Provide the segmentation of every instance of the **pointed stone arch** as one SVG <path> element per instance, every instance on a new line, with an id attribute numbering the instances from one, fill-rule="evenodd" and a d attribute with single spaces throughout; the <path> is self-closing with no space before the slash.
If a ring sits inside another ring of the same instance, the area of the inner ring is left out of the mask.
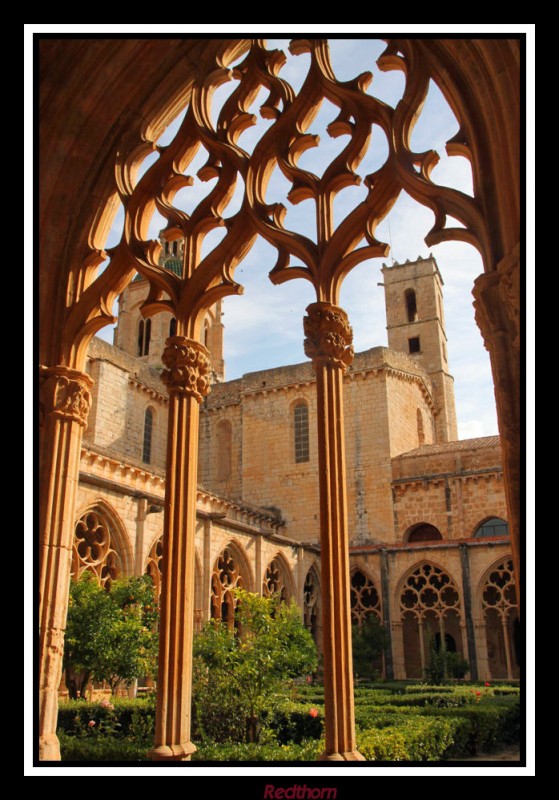
<path id="1" fill-rule="evenodd" d="M 253 592 L 254 578 L 251 567 L 243 547 L 237 540 L 232 539 L 222 549 L 214 563 L 211 580 L 211 618 L 219 619 L 230 628 L 236 627 L 235 613 L 239 603 L 238 598 L 235 597 L 234 590 L 238 588 Z"/>
<path id="2" fill-rule="evenodd" d="M 476 597 L 476 609 L 478 618 L 484 621 L 485 647 L 489 677 L 493 679 L 514 679 L 519 677 L 522 658 L 518 598 L 512 558 L 512 554 L 507 554 L 494 561 L 492 565 L 484 572 L 479 582 Z"/>
<path id="3" fill-rule="evenodd" d="M 83 505 L 77 512 L 72 553 L 72 576 L 75 581 L 86 570 L 92 572 L 103 586 L 119 577 L 125 577 L 133 574 L 133 550 L 126 527 L 116 510 L 106 499 L 100 497 Z"/>
<path id="4" fill-rule="evenodd" d="M 422 678 L 429 661 L 429 648 L 445 646 L 449 650 L 460 653 L 464 657 L 466 650 L 465 632 L 460 585 L 452 576 L 447 568 L 430 560 L 423 559 L 405 571 L 398 583 L 394 599 L 394 607 L 399 610 L 399 619 L 402 638 L 401 644 L 406 678 Z"/>
<path id="5" fill-rule="evenodd" d="M 263 596 L 270 596 L 279 592 L 282 601 L 289 601 L 296 596 L 295 583 L 292 569 L 284 555 L 279 550 L 269 562 L 264 572 L 262 587 Z"/>
<path id="6" fill-rule="evenodd" d="M 375 578 L 366 566 L 360 563 L 354 563 L 350 570 L 351 604 L 351 612 L 352 624 L 356 623 L 360 628 L 367 615 L 373 613 L 379 621 L 382 621 L 382 604 L 380 582 L 377 578 Z"/>
<path id="7" fill-rule="evenodd" d="M 305 577 L 303 589 L 303 621 L 305 626 L 310 632 L 317 646 L 320 650 L 322 646 L 322 619 L 321 596 L 321 586 L 319 566 L 316 560 L 308 569 Z"/>

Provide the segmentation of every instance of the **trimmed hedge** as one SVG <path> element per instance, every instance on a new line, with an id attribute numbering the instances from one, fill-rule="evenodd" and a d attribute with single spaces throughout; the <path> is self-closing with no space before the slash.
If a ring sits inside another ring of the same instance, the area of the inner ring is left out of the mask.
<path id="1" fill-rule="evenodd" d="M 270 744 L 220 744 L 206 743 L 200 744 L 198 750 L 192 755 L 192 761 L 289 761 L 293 762 L 316 761 L 324 748 L 324 742 L 317 739 L 304 741 L 299 744 L 279 745 L 274 743 Z"/>
<path id="2" fill-rule="evenodd" d="M 71 736 L 59 730 L 58 735 L 61 751 L 61 758 L 62 762 L 81 761 L 101 761 L 105 762 L 114 761 L 149 761 L 147 754 L 152 745 L 145 742 L 115 738 L 111 736 Z"/>
<path id="3" fill-rule="evenodd" d="M 514 743 L 520 741 L 520 705 L 517 700 L 512 702 L 497 704 L 493 701 L 490 705 L 482 703 L 457 709 L 433 709 L 427 708 L 420 710 L 422 715 L 436 715 L 439 721 L 448 717 L 459 718 L 465 720 L 467 724 L 467 737 L 459 749 L 453 748 L 449 755 L 453 757 L 465 755 L 474 755 L 480 752 L 490 752 L 500 745 Z M 499 700 L 508 700 L 508 698 L 499 698 Z"/>
<path id="4" fill-rule="evenodd" d="M 430 719 L 420 716 L 402 718 L 399 725 L 380 729 L 370 729 L 358 733 L 357 740 L 358 749 L 368 761 L 442 761 L 454 745 L 462 746 L 466 738 L 467 723 L 460 719 Z"/>
<path id="5" fill-rule="evenodd" d="M 520 741 L 521 711 L 517 686 L 479 687 L 474 686 L 436 687 L 416 685 L 403 687 L 398 693 L 378 688 L 359 688 L 356 693 L 355 714 L 359 748 L 367 759 L 377 761 L 435 761 L 489 752 L 498 746 Z M 155 697 L 150 696 L 136 699 L 111 699 L 112 709 L 107 704 L 73 701 L 60 703 L 58 731 L 63 761 L 147 761 L 147 752 L 152 747 L 155 716 Z M 262 728 L 261 743 L 250 744 L 200 742 L 194 761 L 314 761 L 324 747 L 322 738 L 324 719 L 323 696 L 316 687 L 305 687 L 298 695 L 298 701 L 281 697 L 259 715 Z M 199 742 L 201 736 L 193 731 L 194 741 Z"/>
<path id="6" fill-rule="evenodd" d="M 115 709 L 108 708 L 99 702 L 70 701 L 61 703 L 59 707 L 57 731 L 73 735 L 93 735 L 102 731 L 116 738 L 123 738 L 130 736 L 145 738 L 153 735 L 155 723 L 155 696 L 134 699 L 124 698 L 115 698 L 110 700 Z M 92 721 L 96 723 L 92 731 L 89 723 Z"/>

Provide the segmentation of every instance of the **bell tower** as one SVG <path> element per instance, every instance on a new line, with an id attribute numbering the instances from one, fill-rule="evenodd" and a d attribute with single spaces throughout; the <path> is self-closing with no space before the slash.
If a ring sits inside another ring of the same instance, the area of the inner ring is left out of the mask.
<path id="1" fill-rule="evenodd" d="M 391 266 L 383 264 L 382 270 L 384 281 L 388 339 L 389 348 L 405 352 L 418 361 L 429 376 L 433 384 L 437 409 L 436 420 L 436 438 L 439 443 L 458 440 L 453 377 L 448 370 L 447 338 L 445 328 L 442 290 L 443 282 L 435 258 L 431 256 Z"/>
<path id="2" fill-rule="evenodd" d="M 161 356 L 167 338 L 175 333 L 175 322 L 170 313 L 161 312 L 149 318 L 144 318 L 139 310 L 148 293 L 148 281 L 138 274 L 119 297 L 118 323 L 114 333 L 114 346 L 156 368 L 161 366 Z M 221 382 L 225 380 L 225 367 L 223 355 L 223 344 L 222 301 L 220 300 L 207 311 L 203 323 L 201 340 L 210 352 L 213 382 Z M 160 265 L 180 275 L 182 270 L 184 239 L 169 241 L 160 233 L 162 252 L 159 261 Z"/>

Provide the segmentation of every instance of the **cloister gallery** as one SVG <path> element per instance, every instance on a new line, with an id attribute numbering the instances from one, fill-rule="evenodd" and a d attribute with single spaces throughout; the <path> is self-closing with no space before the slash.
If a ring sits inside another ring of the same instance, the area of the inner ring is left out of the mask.
<path id="1" fill-rule="evenodd" d="M 425 666 L 425 629 L 468 660 L 472 679 L 517 678 L 520 659 L 519 615 L 520 553 L 520 305 L 519 41 L 511 39 L 389 39 L 377 66 L 405 73 L 405 90 L 395 109 L 367 93 L 368 73 L 342 83 L 331 68 L 327 39 L 294 39 L 290 53 L 309 56 L 308 72 L 298 93 L 280 75 L 286 56 L 258 39 L 41 39 L 40 43 L 40 508 L 40 755 L 43 760 L 59 759 L 56 725 L 70 579 L 89 569 L 103 585 L 119 576 L 150 573 L 158 590 L 161 613 L 155 760 L 187 760 L 194 749 L 190 736 L 192 632 L 212 616 L 234 625 L 234 587 L 295 599 L 324 659 L 326 759 L 359 760 L 354 731 L 350 625 L 375 613 L 390 634 L 381 669 L 387 678 L 420 678 Z M 441 271 L 433 255 L 382 266 L 388 345 L 354 353 L 349 318 L 339 302 L 342 279 L 366 259 L 388 256 L 389 248 L 374 233 L 403 191 L 435 213 L 435 223 L 424 239 L 429 247 L 451 240 L 466 241 L 480 251 L 484 270 L 472 286 L 477 323 L 491 359 L 500 436 L 458 440 L 453 380 L 448 360 Z M 301 314 L 306 362 L 257 371 L 225 380 L 223 299 L 241 292 L 234 271 L 260 237 L 278 251 L 271 281 L 308 280 L 317 297 Z M 439 87 L 460 125 L 446 151 L 470 159 L 474 197 L 431 181 L 435 152 L 413 153 L 409 139 L 431 80 Z M 348 142 L 319 178 L 298 165 L 299 156 L 316 143 L 308 128 L 325 99 L 338 110 L 327 132 Z M 365 180 L 365 196 L 340 223 L 333 215 L 334 196 L 360 181 L 356 171 L 369 145 L 373 126 L 380 127 L 389 144 L 386 162 Z M 291 183 L 285 202 L 311 201 L 316 207 L 316 242 L 285 226 L 285 207 L 267 198 L 267 186 L 275 168 Z M 200 147 L 208 154 L 198 176 L 213 187 L 187 214 L 173 198 L 192 184 L 186 170 Z M 259 96 L 259 115 L 271 122 L 249 152 L 240 145 L 243 132 L 256 123 L 250 107 Z M 106 249 L 107 236 L 119 203 L 125 212 L 119 244 Z M 212 91 L 229 80 L 234 87 L 218 113 L 212 116 Z M 156 145 L 161 132 L 186 108 L 171 143 Z M 166 220 L 156 239 L 147 235 L 154 211 Z M 208 253 L 203 240 L 218 226 L 225 234 Z M 113 345 L 95 335 L 116 321 Z M 242 193 L 236 213 L 226 213 L 237 186 Z M 152 153 L 158 156 L 139 174 L 141 163 Z"/>

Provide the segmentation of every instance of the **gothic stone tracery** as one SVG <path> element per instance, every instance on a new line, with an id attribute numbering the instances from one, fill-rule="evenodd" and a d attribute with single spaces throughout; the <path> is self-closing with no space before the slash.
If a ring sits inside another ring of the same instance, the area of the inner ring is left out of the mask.
<path id="1" fill-rule="evenodd" d="M 93 573 L 100 585 L 107 587 L 122 574 L 122 564 L 119 554 L 113 546 L 110 526 L 105 517 L 96 510 L 91 510 L 82 516 L 76 525 L 72 559 L 72 575 L 75 581 L 86 571 Z"/>

